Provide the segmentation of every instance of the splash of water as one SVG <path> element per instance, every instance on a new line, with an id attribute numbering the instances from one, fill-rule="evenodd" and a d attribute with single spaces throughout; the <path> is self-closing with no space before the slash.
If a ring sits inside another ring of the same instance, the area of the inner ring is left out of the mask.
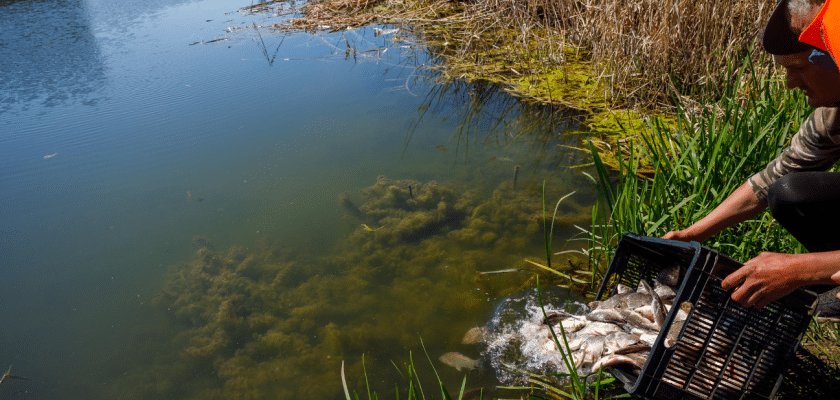
<path id="1" fill-rule="evenodd" d="M 497 307 L 492 319 L 488 322 L 485 340 L 487 345 L 484 356 L 495 372 L 499 381 L 506 385 L 520 382 L 525 375 L 524 371 L 543 374 L 567 372 L 561 354 L 557 349 L 547 325 L 543 323 L 544 317 L 540 304 L 537 289 L 531 289 L 511 296 L 503 300 Z M 583 315 L 589 310 L 581 299 L 567 289 L 556 287 L 543 290 L 543 300 L 546 313 L 561 310 L 577 315 Z"/>

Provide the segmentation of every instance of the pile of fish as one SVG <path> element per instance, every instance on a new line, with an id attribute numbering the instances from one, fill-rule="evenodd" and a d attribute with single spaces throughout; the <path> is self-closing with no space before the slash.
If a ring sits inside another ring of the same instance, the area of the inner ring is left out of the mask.
<path id="1" fill-rule="evenodd" d="M 575 313 L 568 312 L 568 301 L 561 308 L 546 303 L 544 315 L 542 308 L 531 300 L 525 307 L 529 309 L 518 321 L 501 324 L 492 322 L 486 327 L 475 327 L 465 334 L 464 343 L 485 343 L 487 347 L 484 353 L 486 360 L 492 365 L 503 382 L 514 380 L 514 375 L 503 372 L 513 370 L 525 370 L 538 373 L 568 373 L 567 360 L 572 363 L 579 374 L 588 374 L 604 367 L 624 367 L 639 375 L 662 328 L 676 295 L 675 290 L 679 282 L 679 268 L 675 267 L 661 272 L 652 285 L 644 280 L 634 289 L 618 283 L 614 296 L 605 300 L 592 302 Z M 673 345 L 690 311 L 690 304 L 680 305 L 665 341 L 666 347 Z M 473 360 L 458 353 L 446 353 L 440 360 L 459 369 L 471 369 L 480 365 L 479 360 Z M 552 328 L 560 343 L 559 349 L 552 333 Z M 561 327 L 566 334 L 567 345 L 563 339 Z"/>

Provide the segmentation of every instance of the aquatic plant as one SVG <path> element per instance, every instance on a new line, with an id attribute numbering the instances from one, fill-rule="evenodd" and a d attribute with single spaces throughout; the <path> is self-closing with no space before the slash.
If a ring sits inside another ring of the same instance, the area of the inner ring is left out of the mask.
<path id="1" fill-rule="evenodd" d="M 413 355 L 409 354 L 409 361 L 405 366 L 405 376 L 396 365 L 394 365 L 407 387 L 405 390 L 407 400 L 425 400 L 426 396 L 420 379 L 418 379 L 418 373 L 414 363 Z M 423 345 L 423 350 L 430 365 L 434 372 L 438 384 L 441 391 L 441 399 L 450 400 L 454 398 L 460 400 L 465 399 L 481 400 L 484 399 L 484 392 L 483 388 L 479 388 L 466 390 L 467 377 L 465 375 L 459 390 L 454 397 L 449 392 L 439 376 L 429 355 Z M 351 397 L 344 373 L 344 364 L 342 361 L 341 374 L 341 379 L 345 397 L 346 400 L 360 400 L 359 394 L 354 390 L 353 397 Z M 376 399 L 380 396 L 372 389 L 367 374 L 367 370 L 363 368 L 364 380 L 365 383 L 364 388 L 367 394 L 367 399 Z M 395 390 L 398 400 L 401 391 L 398 385 Z M 431 395 L 428 397 L 435 400 L 435 396 Z"/>

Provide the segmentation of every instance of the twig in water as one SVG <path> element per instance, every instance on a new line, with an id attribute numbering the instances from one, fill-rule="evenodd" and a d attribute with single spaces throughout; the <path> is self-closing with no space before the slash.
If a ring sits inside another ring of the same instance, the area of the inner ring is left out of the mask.
<path id="1" fill-rule="evenodd" d="M 9 369 L 0 378 L 0 385 L 8 378 L 10 378 L 22 380 L 31 380 L 28 378 L 12 375 L 10 374 L 12 365 L 10 365 Z"/>

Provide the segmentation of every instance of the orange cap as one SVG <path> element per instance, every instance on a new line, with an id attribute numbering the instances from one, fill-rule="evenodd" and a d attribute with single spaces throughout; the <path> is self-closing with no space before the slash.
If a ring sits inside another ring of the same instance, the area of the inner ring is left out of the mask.
<path id="1" fill-rule="evenodd" d="M 840 58 L 840 0 L 827 0 L 816 17 L 802 33 L 799 37 L 800 41 L 811 45 L 829 52 L 836 63 Z"/>

